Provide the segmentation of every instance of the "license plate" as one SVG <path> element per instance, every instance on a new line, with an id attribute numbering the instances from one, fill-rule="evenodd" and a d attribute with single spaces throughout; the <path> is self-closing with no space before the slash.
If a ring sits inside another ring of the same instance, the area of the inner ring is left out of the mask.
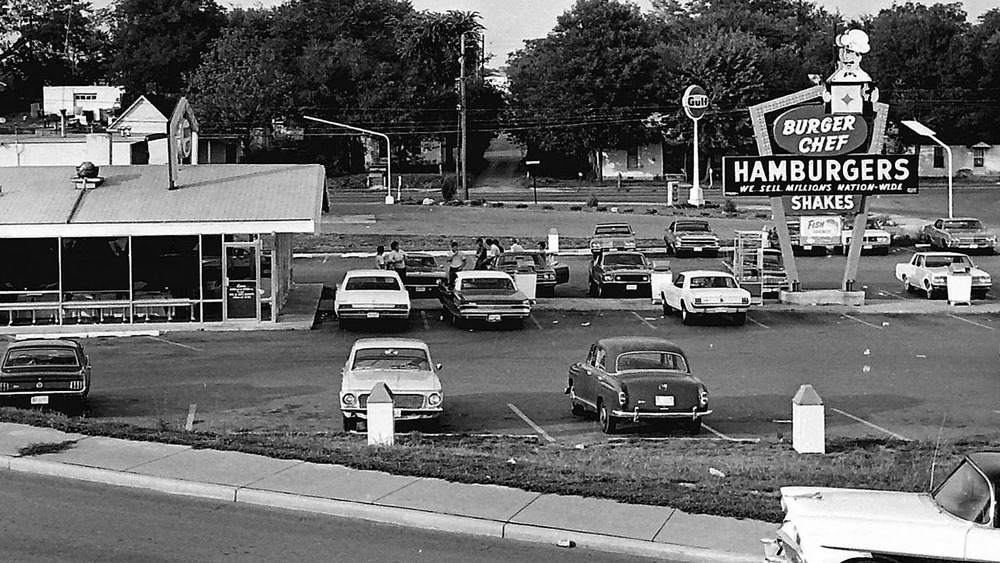
<path id="1" fill-rule="evenodd" d="M 368 312 L 366 316 L 370 319 L 378 318 L 379 316 L 379 312 Z"/>
<path id="2" fill-rule="evenodd" d="M 49 404 L 49 397 L 44 395 L 38 396 L 32 396 L 30 399 L 30 403 L 33 405 L 45 405 Z"/>
<path id="3" fill-rule="evenodd" d="M 716 308 L 715 310 L 720 313 L 733 313 L 737 312 L 737 309 L 728 307 L 719 307 L 721 308 Z"/>
<path id="4" fill-rule="evenodd" d="M 670 407 L 674 406 L 675 402 L 674 396 L 655 396 L 655 405 L 658 407 Z"/>
<path id="5" fill-rule="evenodd" d="M 393 409 L 393 414 L 394 418 L 400 418 L 402 415 L 402 409 L 396 408 Z"/>
<path id="6" fill-rule="evenodd" d="M 627 284 L 626 286 L 626 290 L 636 290 L 638 289 L 638 285 L 636 284 Z"/>
<path id="7" fill-rule="evenodd" d="M 701 247 L 694 247 L 693 250 L 695 252 L 700 252 L 704 249 Z"/>
<path id="8" fill-rule="evenodd" d="M 863 249 L 869 250 L 873 248 L 874 247 L 870 244 L 864 244 L 863 247 Z"/>
<path id="9" fill-rule="evenodd" d="M 487 322 L 499 322 L 501 319 L 501 315 L 497 314 L 489 314 L 487 318 Z"/>
<path id="10" fill-rule="evenodd" d="M 811 250 L 812 248 L 812 246 L 810 245 L 804 245 L 802 248 L 805 250 Z"/>
<path id="11" fill-rule="evenodd" d="M 417 286 L 419 287 L 415 287 L 415 292 L 421 293 L 425 291 L 426 288 L 425 287 L 421 287 Z"/>

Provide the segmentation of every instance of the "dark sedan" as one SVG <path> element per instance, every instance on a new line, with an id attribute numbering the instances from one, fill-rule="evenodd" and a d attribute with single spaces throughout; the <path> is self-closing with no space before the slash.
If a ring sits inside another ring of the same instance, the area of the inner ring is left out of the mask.
<path id="1" fill-rule="evenodd" d="M 589 275 L 589 294 L 593 297 L 605 297 L 613 290 L 629 293 L 637 292 L 646 295 L 650 295 L 653 266 L 642 253 L 631 251 L 609 251 L 597 255 L 591 265 Z"/>
<path id="2" fill-rule="evenodd" d="M 412 298 L 437 298 L 439 284 L 447 280 L 447 274 L 432 255 L 424 253 L 414 253 L 406 253 L 406 273 L 405 286 Z"/>
<path id="3" fill-rule="evenodd" d="M 30 339 L 11 343 L 5 353 L 0 369 L 0 404 L 12 404 L 20 406 L 47 406 L 60 402 L 79 412 L 84 410 L 90 387 L 91 366 L 82 346 L 77 341 L 62 339 Z"/>
<path id="4" fill-rule="evenodd" d="M 708 407 L 708 391 L 704 384 L 692 374 L 685 353 L 673 342 L 660 338 L 635 336 L 606 338 L 593 344 L 585 361 L 571 365 L 566 393 L 570 398 L 573 414 L 580 416 L 589 412 L 597 413 L 603 433 L 613 433 L 622 421 L 638 422 L 680 421 L 687 433 L 699 434 L 703 418 L 712 412 Z"/>
<path id="5" fill-rule="evenodd" d="M 555 262 L 551 255 L 546 255 L 536 251 L 525 251 L 521 252 L 507 252 L 488 259 L 486 263 L 486 269 L 501 271 L 512 276 L 517 273 L 536 273 L 536 294 L 554 296 L 556 285 L 567 283 L 569 279 L 569 266 Z"/>

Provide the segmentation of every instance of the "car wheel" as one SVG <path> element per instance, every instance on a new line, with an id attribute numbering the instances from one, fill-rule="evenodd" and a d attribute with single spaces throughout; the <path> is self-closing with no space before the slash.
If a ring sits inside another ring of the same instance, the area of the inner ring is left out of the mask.
<path id="1" fill-rule="evenodd" d="M 847 246 L 842 246 L 838 245 L 833 247 L 833 253 L 838 255 L 841 254 L 847 254 Z"/>
<path id="2" fill-rule="evenodd" d="M 599 297 L 598 287 L 595 281 L 592 278 L 589 283 L 589 293 L 590 297 Z"/>
<path id="3" fill-rule="evenodd" d="M 582 417 L 586 415 L 586 411 L 583 405 L 571 400 L 571 411 L 574 416 Z"/>
<path id="4" fill-rule="evenodd" d="M 904 275 L 902 281 L 904 291 L 909 294 L 911 294 L 915 291 L 913 287 L 909 282 L 908 278 Z"/>
<path id="5" fill-rule="evenodd" d="M 449 324 L 454 324 L 454 320 L 452 315 L 450 311 L 446 308 L 445 307 L 442 311 L 442 316 L 441 314 L 442 320 L 443 320 Z"/>
<path id="6" fill-rule="evenodd" d="M 700 418 L 689 420 L 690 421 L 685 421 L 683 425 L 685 432 L 691 435 L 697 435 L 701 433 L 702 422 Z"/>
<path id="7" fill-rule="evenodd" d="M 741 326 L 745 325 L 747 317 L 746 311 L 745 312 L 737 313 L 733 315 L 733 323 L 737 326 Z"/>
<path id="8" fill-rule="evenodd" d="M 343 318 L 338 318 L 338 323 L 339 329 L 344 330 L 348 329 L 348 320 Z"/>
<path id="9" fill-rule="evenodd" d="M 525 319 L 523 318 L 518 318 L 514 320 L 513 325 L 514 328 L 519 330 L 524 328 L 525 323 Z"/>
<path id="10" fill-rule="evenodd" d="M 345 416 L 343 416 L 343 428 L 344 432 L 353 432 L 357 430 L 358 422 L 356 418 Z"/>
<path id="11" fill-rule="evenodd" d="M 617 427 L 617 419 L 611 415 L 610 411 L 605 404 L 602 400 L 599 406 L 599 420 L 603 434 L 610 434 L 614 433 Z"/>
<path id="12" fill-rule="evenodd" d="M 933 299 L 933 287 L 929 282 L 925 281 L 925 288 L 926 298 L 929 299 Z"/>
<path id="13" fill-rule="evenodd" d="M 664 294 L 661 293 L 661 299 L 662 303 L 663 315 L 665 317 L 671 316 L 674 312 L 673 307 L 668 304 Z"/>
<path id="14" fill-rule="evenodd" d="M 608 296 L 609 292 L 607 287 L 603 284 L 598 284 L 597 287 L 598 298 L 604 298 Z"/>
<path id="15" fill-rule="evenodd" d="M 686 325 L 691 325 L 694 321 L 694 315 L 687 310 L 686 306 L 682 301 L 681 306 L 681 313 L 682 323 Z"/>

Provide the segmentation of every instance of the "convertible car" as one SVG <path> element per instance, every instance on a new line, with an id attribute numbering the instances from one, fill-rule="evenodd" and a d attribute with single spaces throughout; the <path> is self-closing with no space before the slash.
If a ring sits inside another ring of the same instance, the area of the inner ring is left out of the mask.
<path id="1" fill-rule="evenodd" d="M 775 538 L 763 539 L 766 563 L 817 563 L 1000 562 L 1000 513 L 996 494 L 1000 487 L 1000 452 L 981 452 L 966 456 L 948 478 L 929 494 L 815 487 L 782 487 L 781 494 L 786 516 Z"/>
<path id="2" fill-rule="evenodd" d="M 480 321 L 490 324 L 510 323 L 518 328 L 522 328 L 525 320 L 530 314 L 531 304 L 526 295 L 517 289 L 511 276 L 503 272 L 480 270 L 458 272 L 453 286 L 442 282 L 439 287 L 443 318 L 454 325 L 462 328 L 469 322 Z"/>
<path id="3" fill-rule="evenodd" d="M 708 408 L 708 391 L 704 384 L 692 374 L 685 353 L 672 341 L 650 337 L 615 337 L 600 340 L 593 344 L 585 361 L 573 364 L 569 370 L 568 388 L 564 392 L 569 395 L 573 414 L 581 416 L 589 412 L 597 413 L 603 433 L 614 433 L 620 422 L 653 422 L 678 421 L 691 435 L 701 432 L 702 418 L 712 413 Z"/>
<path id="4" fill-rule="evenodd" d="M 536 251 L 524 251 L 522 252 L 506 252 L 497 256 L 489 258 L 486 263 L 486 269 L 504 272 L 512 276 L 516 273 L 523 272 L 535 273 L 537 277 L 536 286 L 536 294 L 552 296 L 555 292 L 556 285 L 567 283 L 569 279 L 569 266 L 549 259 L 549 257 Z"/>

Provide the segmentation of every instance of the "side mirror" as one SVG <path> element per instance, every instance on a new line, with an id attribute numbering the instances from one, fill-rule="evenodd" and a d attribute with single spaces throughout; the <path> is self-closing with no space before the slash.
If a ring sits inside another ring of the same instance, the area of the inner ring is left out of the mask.
<path id="1" fill-rule="evenodd" d="M 436 370 L 441 370 L 443 367 L 444 366 L 440 363 L 436 363 L 435 366 Z"/>

